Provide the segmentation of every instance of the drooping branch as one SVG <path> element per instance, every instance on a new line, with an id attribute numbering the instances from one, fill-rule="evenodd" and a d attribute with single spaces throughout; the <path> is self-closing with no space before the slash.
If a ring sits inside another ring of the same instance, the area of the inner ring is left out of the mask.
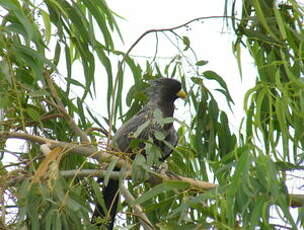
<path id="1" fill-rule="evenodd" d="M 90 141 L 88 137 L 85 132 L 81 130 L 73 119 L 68 113 L 65 109 L 64 105 L 59 97 L 55 88 L 54 83 L 50 76 L 48 71 L 45 71 L 43 75 L 47 82 L 50 93 L 54 100 L 53 106 L 61 112 L 67 121 L 74 132 L 80 137 L 81 143 L 85 143 L 89 145 Z"/>
<path id="2" fill-rule="evenodd" d="M 125 186 L 121 183 L 120 186 L 120 191 L 122 195 L 125 199 L 128 204 L 133 208 L 135 216 L 138 216 L 140 221 L 142 225 L 145 230 L 151 230 L 155 229 L 155 228 L 151 222 L 150 222 L 143 209 L 140 205 L 136 204 L 134 205 L 135 198 L 133 196 Z"/>
<path id="3" fill-rule="evenodd" d="M 240 20 L 232 16 L 209 16 L 205 17 L 200 17 L 192 19 L 182 24 L 172 27 L 167 28 L 153 29 L 145 31 L 130 47 L 125 54 L 122 61 L 123 63 L 127 57 L 137 44 L 147 35 L 151 33 L 167 32 L 171 32 L 176 30 L 187 26 L 194 22 L 195 22 L 207 19 L 224 18 L 232 18 L 235 20 Z"/>

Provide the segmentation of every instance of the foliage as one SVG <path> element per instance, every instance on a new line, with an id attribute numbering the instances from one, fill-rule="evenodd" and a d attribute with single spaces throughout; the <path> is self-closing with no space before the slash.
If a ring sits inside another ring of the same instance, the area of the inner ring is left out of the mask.
<path id="1" fill-rule="evenodd" d="M 236 35 L 234 51 L 240 64 L 242 46 L 249 50 L 258 70 L 255 87 L 249 90 L 244 98 L 245 120 L 245 131 L 238 134 L 231 132 L 227 112 L 219 108 L 216 95 L 223 94 L 228 106 L 233 110 L 233 101 L 224 78 L 206 67 L 207 60 L 196 60 L 191 64 L 192 72 L 185 71 L 190 63 L 183 61 L 185 55 L 194 55 L 191 46 L 191 39 L 176 32 L 179 27 L 157 31 L 152 30 L 147 33 L 172 33 L 179 39 L 183 46 L 177 55 L 164 66 L 156 58 L 143 64 L 129 55 L 132 48 L 126 53 L 115 49 L 116 37 L 121 36 L 116 21 L 117 15 L 109 9 L 104 0 L 47 0 L 39 2 L 28 0 L 1 0 L 0 65 L 0 118 L 1 184 L 2 216 L 0 226 L 13 229 L 20 229 L 25 226 L 29 229 L 97 229 L 90 221 L 93 210 L 92 204 L 103 201 L 100 185 L 94 180 L 94 174 L 80 175 L 87 169 L 98 169 L 101 163 L 108 165 L 104 181 L 108 180 L 112 170 L 119 161 L 96 156 L 97 150 L 108 151 L 107 147 L 119 121 L 125 122 L 137 112 L 147 100 L 144 91 L 150 80 L 161 76 L 179 78 L 189 96 L 185 103 L 191 115 L 187 121 L 178 121 L 179 143 L 168 160 L 169 170 L 178 175 L 192 179 L 214 182 L 219 185 L 215 189 L 204 191 L 193 187 L 191 183 L 176 180 L 163 182 L 155 186 L 142 180 L 152 171 L 150 160 L 138 155 L 133 163 L 132 180 L 126 180 L 125 184 L 135 199 L 132 204 L 125 198 L 119 207 L 125 220 L 118 223 L 123 226 L 133 226 L 139 230 L 139 220 L 133 212 L 134 205 L 140 205 L 155 228 L 166 229 L 185 227 L 192 229 L 210 228 L 217 229 L 236 229 L 275 228 L 271 210 L 277 208 L 281 221 L 294 229 L 303 223 L 303 210 L 299 208 L 297 217 L 291 216 L 291 202 L 286 185 L 286 170 L 303 169 L 303 125 L 304 120 L 303 53 L 303 7 L 293 0 L 285 1 L 279 4 L 273 1 L 246 0 L 242 2 L 242 18 L 238 20 L 232 16 L 231 23 Z M 90 149 L 90 155 L 69 147 L 51 148 L 44 157 L 40 148 L 41 143 L 56 144 L 60 143 L 75 143 L 84 150 Z M 24 149 L 19 152 L 7 151 L 8 140 L 13 137 L 21 137 L 26 140 Z M 106 98 L 97 109 L 86 103 L 95 98 L 96 94 L 102 87 L 106 88 Z M 152 145 L 147 144 L 146 151 L 159 154 Z M 217 82 L 218 89 L 207 88 L 210 82 Z M 113 153 L 128 162 L 128 157 L 120 153 Z M 96 85 L 100 77 L 106 86 Z M 233 16 L 236 0 L 231 3 Z M 123 168 L 118 179 L 123 180 Z M 132 74 L 132 79 L 126 75 L 129 70 Z M 128 89 L 131 79 L 135 84 Z M 103 113 L 102 118 L 96 111 Z"/>

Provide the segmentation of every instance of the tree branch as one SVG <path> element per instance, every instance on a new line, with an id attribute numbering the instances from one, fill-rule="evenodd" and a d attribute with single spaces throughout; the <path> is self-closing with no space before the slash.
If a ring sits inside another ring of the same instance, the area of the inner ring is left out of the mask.
<path id="1" fill-rule="evenodd" d="M 49 139 L 24 133 L 4 132 L 0 132 L 0 137 L 11 138 L 17 138 L 22 139 L 41 144 L 47 144 L 52 149 L 59 147 L 63 147 L 67 153 L 72 153 L 79 154 L 83 156 L 92 158 L 97 160 L 100 162 L 111 162 L 111 160 L 116 159 L 117 161 L 116 166 L 120 168 L 127 166 L 127 171 L 124 176 L 127 178 L 129 178 L 131 174 L 129 169 L 131 168 L 131 163 L 127 160 L 121 159 L 105 151 L 100 151 L 81 145 L 74 144 L 63 142 L 56 141 Z M 163 173 L 156 173 L 150 174 L 150 178 L 159 178 L 163 181 L 182 181 L 190 184 L 191 188 L 195 190 L 203 191 L 207 191 L 217 187 L 218 185 L 203 181 L 198 180 L 191 178 L 181 176 L 169 171 Z M 85 170 L 69 170 L 61 172 L 62 176 L 73 177 L 76 173 L 80 176 L 87 176 L 92 175 L 104 176 L 107 172 L 103 170 L 91 170 L 87 169 Z M 290 202 L 290 207 L 302 207 L 304 204 L 304 195 L 300 194 L 288 194 Z M 110 179 L 119 179 L 119 172 L 110 172 Z M 18 176 L 19 177 L 12 180 L 20 181 L 28 176 Z M 15 184 L 14 181 L 9 181 L 6 185 L 11 185 Z"/>
<path id="2" fill-rule="evenodd" d="M 92 177 L 96 176 L 101 177 L 105 177 L 109 172 L 105 171 L 107 170 L 97 169 L 83 169 L 81 170 L 66 170 L 60 171 L 60 175 L 64 177 L 74 177 L 76 174 L 78 178 L 79 177 L 85 177 L 92 176 Z M 114 171 L 110 172 L 110 179 L 117 180 L 119 180 L 120 174 L 121 173 L 117 171 Z M 126 174 L 128 173 L 125 174 L 126 178 L 130 178 L 130 173 Z"/>
<path id="3" fill-rule="evenodd" d="M 116 161 L 117 159 L 116 165 L 121 168 L 123 166 L 130 165 L 130 163 L 126 160 L 121 159 L 114 155 L 109 153 L 106 151 L 100 151 L 96 149 L 94 149 L 83 144 L 81 145 L 70 143 L 57 141 L 50 139 L 37 136 L 29 134 L 16 132 L 0 132 L 0 137 L 9 138 L 14 138 L 21 139 L 40 144 L 46 144 L 50 147 L 49 148 L 53 149 L 57 147 L 62 147 L 64 148 L 66 153 L 72 153 L 70 152 L 95 159 L 100 162 L 110 162 L 115 159 Z M 117 153 L 117 155 L 121 155 L 124 153 Z"/>
<path id="4" fill-rule="evenodd" d="M 2 132 L 4 131 L 0 132 L 0 137 L 5 138 L 13 138 L 26 140 L 32 142 L 34 142 L 40 144 L 57 143 L 59 142 L 51 139 L 50 139 L 25 133 L 15 132 Z"/>
<path id="5" fill-rule="evenodd" d="M 155 229 L 155 228 L 148 218 L 145 214 L 142 207 L 140 205 L 136 204 L 134 205 L 135 198 L 133 196 L 129 191 L 123 184 L 124 183 L 120 183 L 120 191 L 122 195 L 125 199 L 128 204 L 133 208 L 134 212 L 135 215 L 139 217 L 139 221 L 140 221 L 142 225 L 145 230 L 151 230 Z"/>
<path id="6" fill-rule="evenodd" d="M 178 175 L 175 175 L 170 172 L 167 172 L 166 175 L 154 173 L 155 174 L 150 174 L 150 177 L 158 177 L 166 181 L 175 181 L 177 180 L 189 183 L 194 189 L 202 191 L 206 191 L 214 188 L 218 186 L 217 185 L 202 181 L 199 181 L 192 178 L 183 177 Z M 66 170 L 60 171 L 60 175 L 64 177 L 68 177 L 68 178 L 77 176 L 78 177 L 87 177 L 91 176 L 92 177 L 96 176 L 101 177 L 107 176 L 109 172 L 105 170 L 99 169 L 84 169 L 80 170 L 74 169 L 76 170 Z M 288 194 L 289 206 L 293 208 L 303 207 L 304 203 L 304 194 Z M 13 178 L 6 182 L 6 187 L 13 186 L 19 183 L 29 177 L 31 175 L 21 175 Z M 109 175 L 111 179 L 115 180 L 119 180 L 120 176 L 120 172 L 112 171 Z M 131 179 L 131 171 L 126 171 L 122 176 L 126 179 Z"/>
<path id="7" fill-rule="evenodd" d="M 67 112 L 65 109 L 64 105 L 61 100 L 57 93 L 57 92 L 54 86 L 54 83 L 50 76 L 48 71 L 44 71 L 44 76 L 48 85 L 50 92 L 50 93 L 55 101 L 57 103 L 52 103 L 54 107 L 60 111 L 62 113 L 72 129 L 80 137 L 81 143 L 85 143 L 87 144 L 91 142 L 86 134 L 86 133 L 81 130 L 73 119 Z"/>
<path id="8" fill-rule="evenodd" d="M 148 30 L 141 35 L 130 47 L 125 54 L 122 60 L 122 62 L 124 62 L 126 58 L 137 44 L 147 35 L 151 33 L 166 32 L 171 32 L 180 28 L 185 27 L 194 22 L 203 20 L 207 19 L 222 18 L 233 18 L 236 20 L 241 20 L 239 19 L 238 19 L 233 16 L 209 16 L 205 17 L 200 17 L 192 19 L 184 23 L 177 26 L 167 28 L 155 29 Z"/>

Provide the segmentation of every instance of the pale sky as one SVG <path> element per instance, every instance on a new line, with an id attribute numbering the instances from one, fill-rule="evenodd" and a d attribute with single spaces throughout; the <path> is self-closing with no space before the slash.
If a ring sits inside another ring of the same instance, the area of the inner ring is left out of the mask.
<path id="1" fill-rule="evenodd" d="M 255 84 L 256 71 L 252 60 L 245 49 L 242 62 L 243 71 L 243 80 L 241 80 L 236 60 L 232 52 L 232 44 L 234 37 L 233 31 L 225 27 L 225 22 L 221 19 L 208 19 L 201 22 L 194 22 L 187 28 L 182 29 L 175 31 L 182 36 L 188 36 L 191 42 L 191 46 L 195 51 L 199 60 L 207 60 L 209 63 L 201 69 L 201 71 L 210 70 L 216 72 L 223 77 L 227 84 L 235 103 L 234 114 L 230 114 L 230 125 L 235 132 L 239 129 L 239 123 L 243 114 L 243 97 L 246 91 Z M 113 11 L 124 18 L 124 20 L 117 19 L 125 43 L 116 45 L 119 50 L 126 51 L 132 45 L 141 34 L 148 30 L 166 28 L 177 26 L 197 17 L 218 16 L 224 15 L 224 1 L 200 1 L 196 0 L 178 1 L 169 0 L 165 1 L 161 0 L 150 1 L 136 0 L 125 1 L 117 0 L 112 0 L 107 3 Z M 155 34 L 148 34 L 131 53 L 131 55 L 140 56 L 154 56 L 156 43 Z M 159 44 L 158 57 L 172 57 L 178 54 L 177 48 L 173 46 L 163 34 L 158 34 Z M 217 101 L 220 107 L 227 112 L 229 111 L 226 102 L 222 96 L 218 96 Z M 215 89 L 218 85 L 212 82 L 205 82 L 206 86 Z M 187 111 L 182 111 L 178 109 L 177 116 L 183 117 Z M 182 101 L 177 101 L 176 108 L 182 108 Z M 145 63 L 146 59 L 138 57 L 137 61 Z M 101 91 L 100 98 L 105 98 Z M 172 40 L 173 36 L 167 33 Z M 170 61 L 165 59 L 164 62 L 168 63 Z M 194 76 L 189 73 L 189 78 Z M 133 78 L 129 76 L 130 81 Z M 123 77 L 128 78 L 128 76 Z"/>

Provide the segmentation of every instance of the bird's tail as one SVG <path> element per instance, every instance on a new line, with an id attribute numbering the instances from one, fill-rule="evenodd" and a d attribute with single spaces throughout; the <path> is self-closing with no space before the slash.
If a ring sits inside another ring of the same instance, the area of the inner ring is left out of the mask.
<path id="1" fill-rule="evenodd" d="M 117 210 L 118 203 L 119 197 L 118 191 L 119 189 L 119 181 L 110 179 L 107 185 L 103 189 L 103 191 L 102 191 L 106 209 L 106 213 L 102 207 L 101 204 L 97 203 L 92 217 L 92 223 L 97 223 L 96 218 L 100 217 L 102 218 L 109 217 L 109 221 L 107 225 L 105 225 L 100 223 L 95 224 L 98 226 L 103 226 L 103 227 L 107 226 L 107 230 L 112 230 L 114 226 L 115 217 Z M 102 183 L 103 179 L 102 178 L 98 178 L 97 182 Z"/>

